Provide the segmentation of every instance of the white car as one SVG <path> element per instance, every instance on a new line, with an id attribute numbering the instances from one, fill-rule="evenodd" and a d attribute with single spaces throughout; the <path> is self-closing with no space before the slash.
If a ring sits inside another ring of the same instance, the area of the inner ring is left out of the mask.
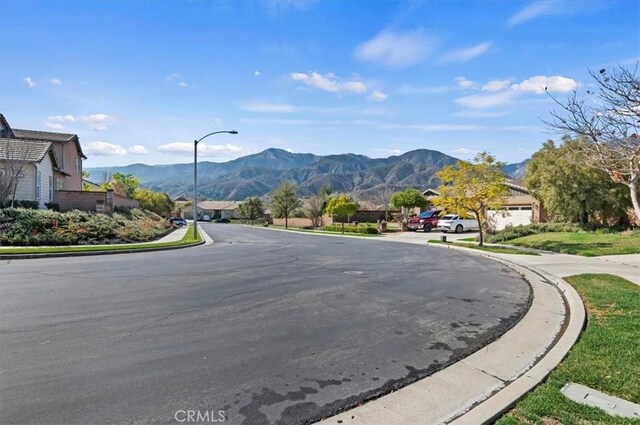
<path id="1" fill-rule="evenodd" d="M 453 231 L 459 233 L 466 231 L 475 230 L 479 230 L 479 228 L 476 219 L 469 219 L 463 218 L 458 215 L 449 214 L 444 216 L 440 218 L 437 225 L 437 229 L 445 233 L 449 231 Z"/>

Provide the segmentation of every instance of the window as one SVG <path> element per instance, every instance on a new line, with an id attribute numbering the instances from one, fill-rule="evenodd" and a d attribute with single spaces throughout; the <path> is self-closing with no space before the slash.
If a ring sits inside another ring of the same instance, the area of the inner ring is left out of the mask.
<path id="1" fill-rule="evenodd" d="M 49 202 L 53 201 L 53 176 L 49 176 L 48 179 L 49 197 Z"/>
<path id="2" fill-rule="evenodd" d="M 57 178 L 56 181 L 56 190 L 63 190 L 64 188 L 64 180 L 61 178 Z"/>
<path id="3" fill-rule="evenodd" d="M 76 161 L 76 168 L 78 173 L 81 173 L 82 171 L 82 160 L 79 156 Z"/>
<path id="4" fill-rule="evenodd" d="M 36 178 L 36 200 L 39 201 L 40 201 L 41 197 L 41 177 L 42 179 L 41 172 L 39 171 L 37 171 Z"/>

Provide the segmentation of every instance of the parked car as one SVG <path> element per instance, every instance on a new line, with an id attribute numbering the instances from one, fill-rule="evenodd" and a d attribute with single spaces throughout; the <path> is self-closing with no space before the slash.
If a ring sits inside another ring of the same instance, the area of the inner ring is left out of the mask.
<path id="1" fill-rule="evenodd" d="M 230 220 L 227 218 L 220 218 L 215 220 L 215 223 L 230 223 Z"/>
<path id="2" fill-rule="evenodd" d="M 205 221 L 211 221 L 211 217 L 208 215 L 204 215 L 202 220 Z"/>
<path id="3" fill-rule="evenodd" d="M 417 216 L 410 218 L 407 224 L 407 228 L 412 231 L 417 231 L 415 230 L 421 229 L 426 232 L 430 232 L 434 228 L 436 228 L 439 220 L 439 217 L 442 211 L 438 210 L 433 210 L 431 211 L 425 211 L 421 213 Z"/>
<path id="4" fill-rule="evenodd" d="M 187 220 L 181 217 L 172 217 L 169 219 L 170 223 L 171 223 L 179 227 L 187 224 Z"/>
<path id="5" fill-rule="evenodd" d="M 475 230 L 479 230 L 477 222 L 475 219 L 464 218 L 458 215 L 449 214 L 444 216 L 440 218 L 437 225 L 437 229 L 442 231 L 443 233 L 447 233 L 449 231 L 453 231 L 459 233 L 466 231 Z"/>

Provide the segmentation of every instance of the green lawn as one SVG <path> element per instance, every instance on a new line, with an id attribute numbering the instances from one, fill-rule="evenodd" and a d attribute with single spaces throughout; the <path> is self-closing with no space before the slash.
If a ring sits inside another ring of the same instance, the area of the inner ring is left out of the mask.
<path id="1" fill-rule="evenodd" d="M 640 403 L 640 346 L 639 342 L 640 318 L 640 287 L 620 277 L 603 274 L 585 274 L 565 278 L 577 290 L 584 302 L 589 318 L 587 327 L 578 342 L 559 366 L 553 370 L 546 381 L 523 399 L 509 412 L 497 421 L 497 425 L 531 424 L 640 424 L 640 420 L 633 420 L 609 416 L 602 410 L 573 402 L 560 393 L 560 389 L 568 382 L 575 382 L 636 403 Z"/>
<path id="2" fill-rule="evenodd" d="M 59 253 L 83 252 L 98 251 L 114 251 L 134 249 L 156 248 L 178 246 L 191 244 L 203 240 L 199 232 L 196 239 L 193 234 L 193 226 L 189 226 L 188 230 L 182 239 L 178 241 L 171 242 L 139 244 L 105 245 L 69 246 L 47 247 L 1 248 L 0 255 L 19 254 Z"/>
<path id="3" fill-rule="evenodd" d="M 429 240 L 428 243 L 431 244 L 442 244 L 453 245 L 459 247 L 468 248 L 488 252 L 505 254 L 526 255 L 532 255 L 536 256 L 540 254 L 537 253 L 514 248 L 498 246 L 488 246 L 486 245 L 481 247 L 477 245 L 466 242 L 448 242 L 444 243 L 439 240 Z"/>
<path id="4" fill-rule="evenodd" d="M 618 233 L 614 233 L 570 232 L 552 232 L 548 233 L 542 233 L 518 238 L 505 242 L 514 245 L 571 254 L 575 254 L 589 257 L 593 256 L 606 255 L 631 254 L 640 253 L 640 235 L 634 234 L 627 235 Z"/>

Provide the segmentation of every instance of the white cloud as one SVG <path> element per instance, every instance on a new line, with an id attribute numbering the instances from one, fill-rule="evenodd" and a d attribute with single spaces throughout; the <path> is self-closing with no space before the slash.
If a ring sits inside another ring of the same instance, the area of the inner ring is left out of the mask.
<path id="1" fill-rule="evenodd" d="M 22 79 L 29 88 L 33 88 L 36 84 L 36 82 L 29 76 L 26 77 Z"/>
<path id="2" fill-rule="evenodd" d="M 465 77 L 461 76 L 460 77 L 456 77 L 454 80 L 459 87 L 465 89 L 473 89 L 477 87 L 478 83 L 474 81 L 466 79 Z"/>
<path id="3" fill-rule="evenodd" d="M 183 81 L 179 83 L 179 86 L 184 88 L 189 87 L 189 84 Z"/>
<path id="4" fill-rule="evenodd" d="M 403 95 L 424 94 L 435 94 L 444 93 L 452 89 L 448 86 L 419 86 L 407 85 L 403 85 L 394 91 L 395 94 Z"/>
<path id="5" fill-rule="evenodd" d="M 478 153 L 477 152 L 477 150 L 471 149 L 465 147 L 461 147 L 451 151 L 453 152 L 465 155 Z"/>
<path id="6" fill-rule="evenodd" d="M 562 15 L 568 11 L 565 3 L 569 3 L 564 0 L 538 0 L 531 3 L 518 12 L 509 17 L 507 21 L 507 24 L 512 27 L 529 21 L 542 16 Z M 574 4 L 574 7 L 578 7 L 581 5 Z"/>
<path id="7" fill-rule="evenodd" d="M 282 125 L 286 126 L 297 125 L 305 125 L 328 124 L 333 124 L 333 125 L 342 123 L 342 121 L 328 121 L 308 119 L 242 119 L 242 123 L 253 125 Z"/>
<path id="8" fill-rule="evenodd" d="M 421 61 L 433 52 L 437 44 L 437 40 L 427 35 L 423 30 L 419 30 L 408 33 L 398 33 L 388 30 L 379 33 L 372 39 L 359 45 L 354 52 L 355 57 L 360 60 L 377 63 L 394 68 L 400 68 L 413 65 Z"/>
<path id="9" fill-rule="evenodd" d="M 83 149 L 86 153 L 91 154 L 97 156 L 123 156 L 127 154 L 127 149 L 120 145 L 99 141 L 95 141 L 87 144 L 83 145 Z"/>
<path id="10" fill-rule="evenodd" d="M 576 81 L 570 78 L 559 76 L 534 76 L 518 84 L 511 85 L 511 90 L 518 91 L 533 92 L 539 94 L 546 92 L 544 91 L 553 92 L 564 93 L 572 91 L 576 89 L 578 85 Z"/>
<path id="11" fill-rule="evenodd" d="M 388 95 L 380 91 L 376 90 L 371 93 L 367 98 L 368 99 L 375 102 L 385 102 L 388 97 Z"/>
<path id="12" fill-rule="evenodd" d="M 484 42 L 465 49 L 463 49 L 449 52 L 443 55 L 440 59 L 443 62 L 465 62 L 480 56 L 485 53 L 491 48 L 492 44 L 488 42 Z"/>
<path id="13" fill-rule="evenodd" d="M 499 91 L 508 88 L 512 80 L 508 79 L 504 79 L 506 80 L 493 80 L 484 85 L 481 90 L 484 91 L 491 91 L 489 92 Z"/>
<path id="14" fill-rule="evenodd" d="M 144 155 L 148 154 L 148 150 L 142 145 L 135 145 L 131 147 L 126 151 L 130 154 L 137 155 Z"/>
<path id="15" fill-rule="evenodd" d="M 75 122 L 75 118 L 72 114 L 69 114 L 65 115 L 48 116 L 48 121 L 61 123 L 64 122 Z"/>
<path id="16" fill-rule="evenodd" d="M 261 72 L 257 70 L 255 71 L 254 71 L 253 75 L 257 77 L 261 76 Z"/>
<path id="17" fill-rule="evenodd" d="M 90 129 L 96 131 L 108 131 L 108 125 L 114 121 L 113 117 L 107 114 L 101 113 L 94 114 L 80 117 L 81 121 L 88 123 Z"/>
<path id="18" fill-rule="evenodd" d="M 221 125 L 223 122 L 224 121 L 218 118 L 213 118 L 212 120 L 212 124 L 217 125 Z"/>
<path id="19" fill-rule="evenodd" d="M 168 75 L 167 74 L 166 80 L 168 81 L 172 81 L 176 79 L 180 78 L 181 75 L 178 73 L 173 73 Z"/>
<path id="20" fill-rule="evenodd" d="M 198 143 L 198 155 L 205 156 L 225 156 L 231 154 L 235 154 L 242 151 L 242 148 L 238 146 L 230 144 L 214 145 L 216 144 Z M 162 145 L 158 147 L 158 150 L 162 152 L 178 154 L 186 154 L 193 155 L 194 148 L 192 143 L 177 142 Z"/>
<path id="21" fill-rule="evenodd" d="M 64 129 L 64 125 L 59 123 L 52 123 L 50 122 L 45 124 L 47 128 L 51 129 L 52 130 L 62 130 Z"/>
<path id="22" fill-rule="evenodd" d="M 50 80 L 51 84 L 56 85 L 61 85 L 62 83 L 62 81 L 60 79 L 56 78 L 51 78 Z"/>
<path id="23" fill-rule="evenodd" d="M 335 74 L 329 72 L 325 77 L 316 72 L 311 72 L 309 73 L 291 73 L 290 76 L 293 80 L 299 81 L 310 87 L 334 93 L 340 94 L 343 92 L 362 94 L 367 92 L 367 87 L 360 81 L 353 81 L 339 82 L 336 78 Z"/>
<path id="24" fill-rule="evenodd" d="M 238 105 L 242 111 L 255 112 L 280 113 L 291 113 L 296 111 L 296 107 L 292 105 L 288 104 L 273 103 L 257 101 L 251 101 L 247 102 L 242 102 Z"/>
<path id="25" fill-rule="evenodd" d="M 414 130 L 425 132 L 441 132 L 464 131 L 482 130 L 484 127 L 476 125 L 456 124 L 450 124 L 446 123 L 444 124 L 383 124 L 379 126 L 379 128 L 389 130 L 401 129 Z"/>
<path id="26" fill-rule="evenodd" d="M 505 91 L 489 94 L 480 94 L 465 96 L 456 99 L 454 102 L 466 108 L 473 109 L 483 109 L 506 105 L 515 97 L 515 93 L 511 91 Z"/>

